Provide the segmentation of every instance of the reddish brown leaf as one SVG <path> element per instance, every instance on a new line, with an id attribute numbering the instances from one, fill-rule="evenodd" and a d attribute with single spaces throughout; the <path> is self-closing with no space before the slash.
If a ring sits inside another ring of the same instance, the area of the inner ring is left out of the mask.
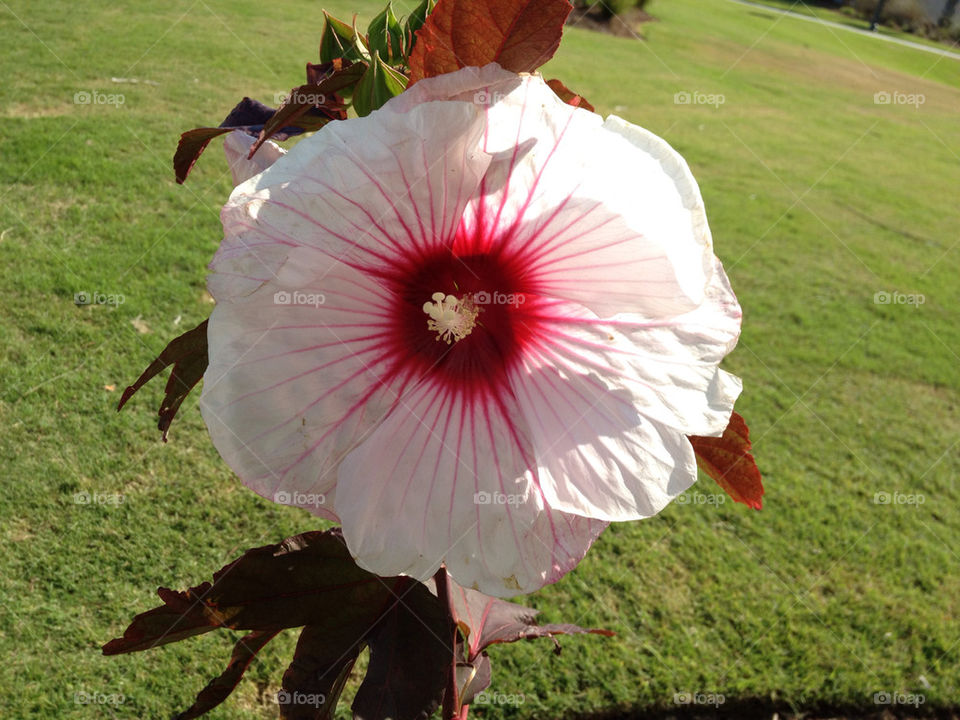
<path id="1" fill-rule="evenodd" d="M 728 426 L 721 437 L 709 437 L 693 436 L 689 438 L 696 454 L 699 467 L 719 484 L 735 501 L 743 503 L 755 509 L 761 509 L 764 491 L 761 474 L 751 453 L 751 443 L 749 437 L 749 430 L 743 418 L 737 413 L 733 411 Z"/>
<path id="2" fill-rule="evenodd" d="M 208 364 L 207 345 L 207 320 L 195 328 L 172 340 L 159 355 L 144 371 L 133 385 L 127 387 L 120 400 L 117 409 L 121 410 L 129 399 L 150 380 L 172 364 L 173 369 L 167 383 L 163 400 L 160 407 L 158 427 L 166 441 L 170 425 L 184 399 L 203 376 Z"/>
<path id="3" fill-rule="evenodd" d="M 162 645 L 182 640 L 214 629 L 219 626 L 215 618 L 205 612 L 205 607 L 202 600 L 211 587 L 210 583 L 204 583 L 185 592 L 180 592 L 160 587 L 157 592 L 164 605 L 144 613 L 137 615 L 122 637 L 109 641 L 102 649 L 103 655 L 113 655 L 145 650 Z"/>
<path id="4" fill-rule="evenodd" d="M 276 114 L 276 110 L 246 96 L 241 102 L 236 105 L 218 127 L 201 127 L 182 133 L 173 161 L 177 183 L 183 183 L 199 157 L 214 137 L 239 129 L 252 134 L 259 133 L 267 121 Z M 286 127 L 274 135 L 280 141 L 292 135 L 300 134 L 304 131 L 297 127 Z"/>
<path id="5" fill-rule="evenodd" d="M 334 717 L 337 704 L 360 652 L 366 645 L 365 640 L 357 636 L 356 628 L 349 625 L 343 625 L 331 632 L 312 626 L 306 626 L 301 633 L 292 662 L 283 675 L 281 691 L 278 695 L 281 720 L 329 720 Z"/>
<path id="6" fill-rule="evenodd" d="M 162 589 L 158 592 L 165 605 L 136 616 L 122 637 L 109 642 L 102 651 L 109 655 L 145 650 L 221 627 L 244 630 L 269 630 L 314 625 L 318 632 L 331 632 L 349 625 L 360 638 L 373 625 L 393 596 L 393 588 L 406 582 L 405 578 L 380 578 L 358 567 L 348 551 L 339 530 L 309 532 L 286 539 L 281 543 L 252 549 L 213 575 L 213 583 L 204 583 L 183 593 Z"/>
<path id="7" fill-rule="evenodd" d="M 336 62 L 333 61 L 319 64 L 306 63 L 306 79 L 308 85 L 317 85 L 330 76 L 336 71 L 342 68 L 342 62 Z"/>
<path id="8" fill-rule="evenodd" d="M 461 706 L 469 705 L 475 696 L 490 686 L 492 679 L 492 665 L 486 652 L 481 652 L 468 662 L 462 659 L 464 655 L 464 650 L 462 644 L 458 643 L 457 683 L 460 692 L 459 701 Z"/>
<path id="9" fill-rule="evenodd" d="M 339 529 L 293 536 L 278 544 L 252 549 L 214 574 L 212 583 L 205 582 L 183 593 L 160 588 L 162 606 L 137 616 L 122 636 L 102 648 L 109 655 L 145 650 L 220 628 L 252 630 L 235 646 L 226 670 L 199 693 L 194 704 L 178 720 L 197 718 L 222 702 L 233 692 L 253 658 L 281 629 L 304 626 L 294 658 L 286 672 L 277 699 L 283 720 L 330 720 L 335 714 L 337 702 L 363 647 L 370 647 L 370 660 L 352 706 L 355 720 L 428 720 L 443 700 L 448 681 L 456 680 L 464 704 L 491 683 L 491 667 L 484 649 L 492 644 L 560 634 L 583 633 L 613 634 L 569 625 L 535 625 L 536 611 L 452 584 L 455 618 L 463 633 L 458 638 L 445 604 L 426 585 L 406 577 L 380 578 L 360 568 L 351 557 Z"/>
<path id="10" fill-rule="evenodd" d="M 232 131 L 237 128 L 204 127 L 206 128 L 196 128 L 181 134 L 174 157 L 173 163 L 177 183 L 182 184 L 209 143 L 213 138 Z"/>
<path id="11" fill-rule="evenodd" d="M 456 620 L 461 631 L 468 639 L 468 662 L 472 661 L 491 644 L 510 643 L 523 639 L 550 637 L 559 649 L 554 636 L 564 634 L 595 634 L 611 636 L 615 633 L 600 629 L 586 629 L 570 624 L 559 624 L 537 625 L 535 619 L 538 611 L 460 586 L 451 580 L 451 589 Z"/>
<path id="12" fill-rule="evenodd" d="M 366 677 L 360 686 L 352 706 L 354 720 L 428 720 L 439 705 L 451 671 L 454 651 L 451 642 L 454 632 L 445 607 L 424 585 L 408 580 L 407 587 L 397 587 L 391 606 L 364 638 L 370 646 L 369 664 Z"/>
<path id="13" fill-rule="evenodd" d="M 242 678 L 247 668 L 260 650 L 275 637 L 278 631 L 260 631 L 250 633 L 237 642 L 227 667 L 221 675 L 211 681 L 198 695 L 194 704 L 187 710 L 176 716 L 175 720 L 194 720 L 219 705 L 230 696 Z"/>
<path id="14" fill-rule="evenodd" d="M 559 98 L 569 105 L 582 108 L 594 113 L 596 108 L 580 95 L 575 93 L 568 88 L 558 79 L 547 80 L 547 85 L 552 89 Z"/>
<path id="15" fill-rule="evenodd" d="M 346 119 L 346 107 L 338 93 L 356 84 L 364 74 L 367 64 L 358 62 L 351 65 L 348 61 L 334 61 L 327 72 L 319 75 L 322 79 L 316 84 L 311 83 L 300 86 L 291 90 L 285 102 L 270 119 L 266 121 L 257 140 L 251 148 L 250 153 L 251 157 L 263 143 L 288 126 L 299 127 L 307 131 L 317 130 L 331 120 Z M 315 65 L 313 71 L 308 67 L 308 78 L 317 79 Z"/>
<path id="16" fill-rule="evenodd" d="M 455 71 L 466 66 L 482 66 L 495 61 L 512 72 L 532 72 L 550 59 L 559 47 L 564 23 L 572 8 L 568 0 L 440 0 L 417 35 L 417 39 L 409 59 L 410 85 L 421 79 Z"/>
<path id="17" fill-rule="evenodd" d="M 380 578 L 360 568 L 350 556 L 339 528 L 293 536 L 278 544 L 252 549 L 214 574 L 213 580 L 181 593 L 161 588 L 159 593 L 164 605 L 137 616 L 123 635 L 103 647 L 104 654 L 111 655 L 145 650 L 222 627 L 254 631 L 237 644 L 227 669 L 198 695 L 195 704 L 177 720 L 196 718 L 228 698 L 256 653 L 281 629 L 304 626 L 294 659 L 287 671 L 277 698 L 284 720 L 328 720 L 334 716 L 337 702 L 361 649 L 370 647 L 370 658 L 365 677 L 358 690 L 353 707 L 356 720 L 427 720 L 438 706 L 453 665 L 453 646 L 441 638 L 453 638 L 454 630 L 446 609 L 425 585 L 406 577 Z"/>

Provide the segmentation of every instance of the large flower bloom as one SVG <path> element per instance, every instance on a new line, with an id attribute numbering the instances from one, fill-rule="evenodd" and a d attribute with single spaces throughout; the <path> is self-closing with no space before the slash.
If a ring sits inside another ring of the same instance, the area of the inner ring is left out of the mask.
<path id="1" fill-rule="evenodd" d="M 741 311 L 713 249 L 699 190 L 683 159 L 661 139 L 616 117 L 607 118 L 563 104 L 538 76 L 518 76 L 493 65 L 424 80 L 366 118 L 331 123 L 235 189 L 221 215 L 226 237 L 212 262 L 208 285 L 217 302 L 209 324 L 209 358 L 201 405 L 213 442 L 244 483 L 262 495 L 341 522 L 348 547 L 360 565 L 381 575 L 408 574 L 423 580 L 444 564 L 458 582 L 501 597 L 532 591 L 572 570 L 608 522 L 651 517 L 696 480 L 696 462 L 687 436 L 722 434 L 741 386 L 736 378 L 717 368 L 738 337 Z"/>

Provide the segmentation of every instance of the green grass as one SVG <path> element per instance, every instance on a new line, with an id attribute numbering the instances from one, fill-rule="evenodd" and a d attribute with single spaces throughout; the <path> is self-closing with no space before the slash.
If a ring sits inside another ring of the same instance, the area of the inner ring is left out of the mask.
<path id="1" fill-rule="evenodd" d="M 547 72 L 584 94 L 605 114 L 613 111 L 664 136 L 686 156 L 702 186 L 717 247 L 745 309 L 744 338 L 726 366 L 746 381 L 738 408 L 750 423 L 768 492 L 762 513 L 736 505 L 674 504 L 654 520 L 611 528 L 574 573 L 527 600 L 547 619 L 611 628 L 616 638 L 567 638 L 559 658 L 545 642 L 495 648 L 493 692 L 525 697 L 524 704 L 477 708 L 477 717 L 547 718 L 608 709 L 671 708 L 677 692 L 722 693 L 729 703 L 752 700 L 798 708 L 832 705 L 872 709 L 875 692 L 922 692 L 928 707 L 950 705 L 960 694 L 960 487 L 960 351 L 957 196 L 960 179 L 960 75 L 957 62 L 800 22 L 779 21 L 732 3 L 673 0 L 653 4 L 660 22 L 645 26 L 644 42 L 571 30 Z M 195 584 L 248 546 L 268 543 L 315 526 L 306 513 L 270 504 L 245 490 L 222 464 L 206 436 L 194 398 L 188 399 L 166 447 L 158 442 L 153 420 L 162 385 L 149 386 L 121 416 L 113 412 L 120 392 L 173 336 L 208 316 L 203 270 L 221 238 L 217 211 L 231 188 L 217 140 L 183 188 L 173 183 L 170 160 L 179 131 L 216 122 L 243 94 L 268 100 L 301 81 L 304 62 L 315 59 L 321 17 L 318 3 L 205 0 L 152 4 L 0 1 L 1 59 L 0 190 L 0 453 L 6 477 L 0 513 L 0 650 L 0 718 L 160 718 L 186 706 L 226 659 L 231 641 L 224 632 L 134 656 L 102 658 L 97 648 L 155 602 L 155 587 Z M 233 698 L 210 718 L 273 718 L 270 700 L 295 639 L 289 632 L 262 653 Z M 881 290 L 925 295 L 921 307 L 874 304 Z M 75 292 L 123 294 L 120 306 L 74 306 Z M 123 105 L 74 105 L 75 92 L 123 93 Z M 925 96 L 920 106 L 874 104 L 874 94 L 883 91 Z M 334 0 L 328 9 L 371 17 L 377 2 Z M 924 495 L 923 505 L 875 504 L 879 492 Z M 673 103 L 682 92 L 724 95 L 720 106 Z M 123 496 L 121 505 L 77 505 L 76 493 Z M 124 697 L 117 705 L 78 705 L 77 692 Z M 719 492 L 703 478 L 696 498 Z"/>

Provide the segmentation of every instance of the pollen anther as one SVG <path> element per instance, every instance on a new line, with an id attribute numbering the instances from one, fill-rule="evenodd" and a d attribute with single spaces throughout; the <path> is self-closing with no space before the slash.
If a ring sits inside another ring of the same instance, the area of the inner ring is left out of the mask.
<path id="1" fill-rule="evenodd" d="M 476 324 L 476 320 L 480 310 L 475 304 L 471 296 L 467 295 L 462 298 L 436 291 L 432 296 L 433 302 L 424 303 L 423 312 L 429 316 L 428 325 L 428 330 L 437 332 L 437 341 L 443 340 L 448 344 L 461 340 L 471 333 Z"/>

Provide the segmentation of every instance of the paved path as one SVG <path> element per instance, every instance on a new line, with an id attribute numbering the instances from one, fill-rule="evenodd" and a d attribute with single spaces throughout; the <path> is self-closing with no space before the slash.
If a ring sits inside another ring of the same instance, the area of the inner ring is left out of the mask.
<path id="1" fill-rule="evenodd" d="M 750 7 L 762 9 L 766 11 L 785 14 L 793 18 L 816 23 L 826 26 L 852 32 L 880 40 L 904 46 L 960 61 L 960 53 L 927 45 L 858 28 L 832 21 L 824 20 L 820 18 L 746 0 L 728 0 L 731 2 Z"/>

